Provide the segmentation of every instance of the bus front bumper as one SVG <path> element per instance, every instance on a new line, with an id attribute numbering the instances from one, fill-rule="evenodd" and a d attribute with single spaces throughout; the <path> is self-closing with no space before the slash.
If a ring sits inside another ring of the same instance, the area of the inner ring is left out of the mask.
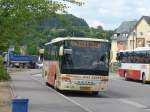
<path id="1" fill-rule="evenodd" d="M 88 92 L 93 91 L 107 91 L 108 89 L 108 81 L 97 81 L 97 83 L 89 84 L 85 84 L 85 83 L 81 81 L 81 83 L 76 83 L 76 81 L 61 81 L 58 86 L 58 89 L 63 90 L 79 91 L 90 91 Z"/>

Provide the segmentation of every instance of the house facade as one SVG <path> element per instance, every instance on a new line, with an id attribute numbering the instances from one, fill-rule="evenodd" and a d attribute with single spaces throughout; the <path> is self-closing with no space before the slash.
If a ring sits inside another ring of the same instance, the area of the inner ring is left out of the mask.
<path id="1" fill-rule="evenodd" d="M 150 47 L 150 17 L 148 16 L 144 16 L 140 18 L 140 19 L 136 24 L 130 33 L 128 37 L 128 49 L 134 49 L 138 47 Z"/>
<path id="2" fill-rule="evenodd" d="M 137 21 L 126 21 L 122 23 L 115 31 L 112 37 L 112 41 L 111 46 L 112 46 L 111 48 L 112 56 L 112 60 L 110 61 L 115 62 L 116 62 L 116 56 L 117 52 L 121 51 L 119 50 L 124 50 L 128 49 L 128 37 L 130 34 L 130 33 L 134 27 L 136 25 Z"/>

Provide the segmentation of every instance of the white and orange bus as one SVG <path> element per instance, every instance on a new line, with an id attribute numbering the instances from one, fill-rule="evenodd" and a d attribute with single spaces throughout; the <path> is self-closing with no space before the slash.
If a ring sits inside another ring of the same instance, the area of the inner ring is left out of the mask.
<path id="1" fill-rule="evenodd" d="M 57 89 L 61 90 L 82 91 L 86 91 L 91 92 L 96 95 L 99 91 L 106 91 L 108 87 L 108 83 L 109 65 L 110 47 L 110 43 L 106 40 L 101 39 L 87 38 L 66 37 L 64 38 L 58 38 L 54 39 L 50 42 L 45 44 L 45 49 L 43 71 L 43 76 L 47 83 Z"/>
<path id="2" fill-rule="evenodd" d="M 142 47 L 141 48 L 137 48 L 134 50 L 129 50 L 121 51 L 118 53 L 117 54 L 117 61 L 118 59 L 121 63 L 121 66 L 119 70 L 119 75 L 125 79 L 126 80 L 131 79 L 136 80 L 140 80 L 144 83 L 146 83 L 150 81 L 150 48 Z"/>

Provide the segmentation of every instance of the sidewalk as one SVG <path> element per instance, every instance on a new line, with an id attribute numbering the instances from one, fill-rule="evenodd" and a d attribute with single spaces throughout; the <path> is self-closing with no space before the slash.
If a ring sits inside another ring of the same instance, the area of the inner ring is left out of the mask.
<path id="1" fill-rule="evenodd" d="M 10 105 L 11 101 L 10 103 L 11 99 L 10 88 L 8 82 L 0 82 L 0 112 L 10 112 Z"/>
<path id="2" fill-rule="evenodd" d="M 109 73 L 109 79 L 114 80 L 121 78 L 120 77 L 118 73 Z"/>
<path id="3" fill-rule="evenodd" d="M 71 102 L 60 95 L 55 91 L 49 87 L 50 88 L 45 87 L 47 86 L 42 83 L 44 82 L 41 82 L 41 83 L 33 79 L 33 75 L 38 73 L 38 71 L 34 70 L 29 70 L 31 71 L 27 71 L 14 73 L 11 75 L 12 79 L 11 86 L 13 90 L 14 96 L 18 96 L 24 98 L 29 98 L 29 112 L 87 112 L 79 106 L 76 105 Z"/>

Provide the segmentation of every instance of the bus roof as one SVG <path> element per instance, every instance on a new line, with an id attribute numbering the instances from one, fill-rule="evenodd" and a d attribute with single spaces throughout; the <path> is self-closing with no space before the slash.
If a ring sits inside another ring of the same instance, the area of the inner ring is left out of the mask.
<path id="1" fill-rule="evenodd" d="M 133 50 L 122 50 L 118 52 L 129 52 L 132 51 L 130 52 L 135 51 L 143 51 L 150 50 L 150 47 L 139 47 Z"/>
<path id="2" fill-rule="evenodd" d="M 48 45 L 54 43 L 60 42 L 66 40 L 78 40 L 89 41 L 93 41 L 106 42 L 110 42 L 108 40 L 104 39 L 100 39 L 90 38 L 76 37 L 66 37 L 62 38 L 64 37 L 61 37 L 54 39 L 44 45 Z"/>

